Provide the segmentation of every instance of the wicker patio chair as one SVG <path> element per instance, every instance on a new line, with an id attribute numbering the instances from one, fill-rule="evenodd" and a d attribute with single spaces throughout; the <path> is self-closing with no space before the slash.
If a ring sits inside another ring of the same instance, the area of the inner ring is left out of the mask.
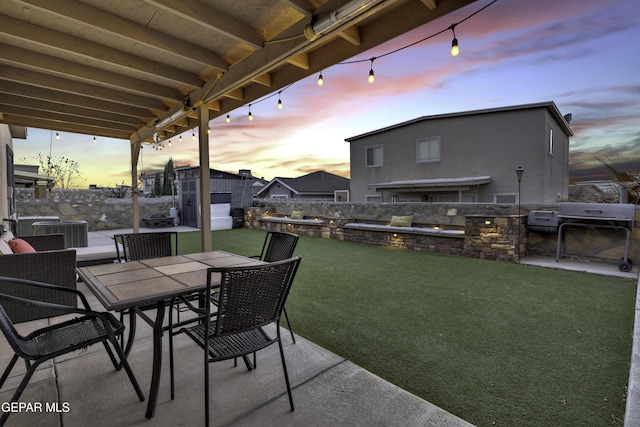
<path id="1" fill-rule="evenodd" d="M 124 328 L 112 314 L 92 311 L 84 295 L 79 291 L 40 282 L 1 276 L 0 285 L 10 284 L 50 292 L 69 293 L 81 300 L 83 308 L 51 303 L 0 293 L 0 328 L 15 353 L 0 379 L 1 389 L 19 358 L 24 359 L 27 367 L 26 373 L 12 397 L 10 402 L 17 402 L 39 365 L 46 361 L 58 356 L 82 349 L 97 343 L 103 343 L 111 361 L 116 369 L 123 366 L 140 400 L 144 401 L 145 397 L 115 336 Z M 64 322 L 36 330 L 25 336 L 19 335 L 4 308 L 6 303 L 21 304 L 55 311 L 57 315 L 74 314 L 81 316 Z M 4 425 L 11 412 L 7 411 L 2 414 L 0 425 Z M 117 353 L 119 362 L 114 355 L 113 350 Z"/>
<path id="2" fill-rule="evenodd" d="M 299 238 L 299 236 L 295 234 L 284 232 L 276 232 L 268 231 L 263 244 L 262 250 L 260 255 L 252 256 L 266 262 L 272 262 L 287 259 L 292 257 Z M 295 338 L 286 309 L 285 307 L 283 311 L 285 319 L 293 341 L 295 343 Z"/>
<path id="3" fill-rule="evenodd" d="M 183 332 L 204 350 L 204 378 L 205 424 L 209 426 L 209 363 L 246 356 L 278 342 L 291 411 L 295 410 L 294 406 L 280 333 L 279 323 L 283 308 L 301 259 L 299 256 L 285 260 L 256 266 L 219 268 L 208 268 L 208 274 L 206 295 L 211 295 L 213 284 L 212 276 L 221 274 L 217 314 L 212 319 L 211 304 L 206 304 L 205 313 L 197 325 L 174 331 L 169 325 L 171 392 L 171 397 L 174 398 L 173 335 Z M 272 337 L 262 328 L 271 323 L 277 324 L 275 337 Z"/>
<path id="4" fill-rule="evenodd" d="M 64 235 L 60 234 L 52 235 L 37 235 L 19 237 L 32 245 L 36 251 L 32 253 L 19 253 L 0 255 L 0 275 L 48 283 L 75 290 L 77 286 L 75 270 L 76 266 L 76 251 L 72 249 L 64 249 L 65 245 Z M 35 299 L 45 302 L 76 306 L 77 302 L 75 295 L 68 293 L 63 293 L 25 287 L 10 283 L 0 283 L 0 293 L 31 299 Z M 4 308 L 14 324 L 53 316 L 56 313 L 48 308 L 29 306 L 7 302 Z"/>
<path id="5" fill-rule="evenodd" d="M 113 236 L 115 241 L 117 257 L 120 262 L 130 262 L 163 257 L 177 255 L 178 241 L 178 236 L 177 232 L 151 232 L 149 233 L 139 233 L 117 234 Z M 129 314 L 129 332 L 125 347 L 124 339 L 122 342 L 126 354 L 129 354 L 136 332 L 136 320 L 135 307 L 120 313 L 122 322 L 125 314 Z M 137 308 L 141 310 L 149 310 L 157 307 L 154 305 L 150 305 Z"/>
<path id="6" fill-rule="evenodd" d="M 177 254 L 177 232 L 153 232 L 151 233 L 140 233 L 118 234 L 114 235 L 114 240 L 116 244 L 117 259 L 121 262 L 142 260 L 169 256 Z"/>

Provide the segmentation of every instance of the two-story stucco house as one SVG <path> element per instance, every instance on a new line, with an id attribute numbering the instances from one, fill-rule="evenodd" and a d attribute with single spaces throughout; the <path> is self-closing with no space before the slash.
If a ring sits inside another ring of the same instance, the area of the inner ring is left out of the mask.
<path id="1" fill-rule="evenodd" d="M 573 133 L 566 118 L 560 112 L 554 102 L 538 103 L 422 117 L 346 139 L 350 144 L 350 161 L 351 173 L 350 192 L 352 201 L 386 202 L 403 201 L 445 202 L 519 203 L 554 203 L 568 196 L 568 168 L 569 138 Z M 516 170 L 519 166 L 525 169 L 519 187 Z"/>

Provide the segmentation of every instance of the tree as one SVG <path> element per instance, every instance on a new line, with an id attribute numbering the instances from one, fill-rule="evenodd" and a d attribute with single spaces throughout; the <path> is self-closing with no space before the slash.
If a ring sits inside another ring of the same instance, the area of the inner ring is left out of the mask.
<path id="1" fill-rule="evenodd" d="M 174 173 L 174 169 L 172 159 L 171 157 L 164 168 L 163 179 L 163 195 L 173 195 L 172 187 L 173 183 L 172 182 L 172 178 Z"/>
<path id="2" fill-rule="evenodd" d="M 174 172 L 173 164 L 171 157 L 165 165 L 163 173 L 158 172 L 155 176 L 153 189 L 150 197 L 157 197 L 165 195 L 173 195 L 172 188 L 173 184 L 172 179 Z"/>
<path id="3" fill-rule="evenodd" d="M 73 160 L 63 156 L 58 157 L 46 156 L 38 152 L 37 157 L 39 164 L 41 174 L 53 177 L 55 180 L 54 188 L 68 189 L 79 188 L 83 184 L 85 179 L 80 170 L 79 164 Z"/>
<path id="4" fill-rule="evenodd" d="M 152 189 L 151 197 L 158 197 L 162 195 L 163 195 L 163 190 L 162 177 L 159 171 L 155 176 L 153 190 Z"/>

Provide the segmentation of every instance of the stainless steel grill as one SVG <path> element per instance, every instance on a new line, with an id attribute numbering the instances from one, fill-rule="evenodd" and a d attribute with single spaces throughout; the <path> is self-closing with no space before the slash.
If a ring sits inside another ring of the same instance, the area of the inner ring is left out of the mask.
<path id="1" fill-rule="evenodd" d="M 527 226 L 530 231 L 541 233 L 557 233 L 559 225 L 558 215 L 558 211 L 553 211 L 535 210 L 528 213 Z"/>
<path id="2" fill-rule="evenodd" d="M 626 232 L 626 239 L 624 257 L 618 262 L 618 270 L 626 272 L 631 271 L 631 262 L 628 258 L 629 249 L 634 220 L 635 210 L 635 205 L 631 204 L 580 203 L 565 202 L 560 204 L 558 215 L 559 222 L 556 258 L 557 263 L 564 254 L 563 250 L 564 237 L 563 232 L 565 228 L 574 226 L 612 229 L 617 230 L 622 230 Z"/>

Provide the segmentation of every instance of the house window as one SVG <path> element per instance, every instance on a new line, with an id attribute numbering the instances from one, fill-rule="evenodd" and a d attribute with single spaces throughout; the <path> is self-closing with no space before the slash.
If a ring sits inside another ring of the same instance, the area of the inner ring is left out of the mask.
<path id="1" fill-rule="evenodd" d="M 382 201 L 382 197 L 379 195 L 365 195 L 365 202 L 370 203 L 381 203 Z"/>
<path id="2" fill-rule="evenodd" d="M 284 194 L 274 194 L 270 196 L 272 197 L 270 198 L 275 199 L 287 199 L 288 197 L 288 195 Z"/>
<path id="3" fill-rule="evenodd" d="M 381 145 L 366 147 L 366 167 L 379 167 L 383 165 L 383 146 Z"/>
<path id="4" fill-rule="evenodd" d="M 518 202 L 517 197 L 518 195 L 514 193 L 503 193 L 501 194 L 494 194 L 494 203 L 499 204 L 515 204 Z"/>
<path id="5" fill-rule="evenodd" d="M 440 162 L 440 137 L 439 136 L 435 137 L 431 137 L 416 140 L 417 163 L 436 162 Z"/>
<path id="6" fill-rule="evenodd" d="M 553 128 L 550 128 L 549 136 L 548 153 L 549 155 L 553 155 Z"/>

